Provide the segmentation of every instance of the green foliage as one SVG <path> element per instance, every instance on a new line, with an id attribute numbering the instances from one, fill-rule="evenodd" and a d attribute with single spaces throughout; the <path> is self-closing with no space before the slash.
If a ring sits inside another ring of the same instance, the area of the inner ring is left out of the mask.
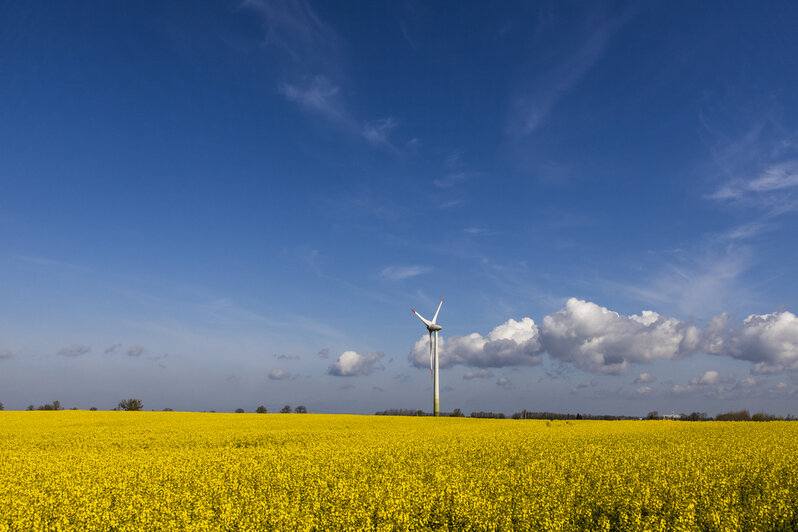
<path id="1" fill-rule="evenodd" d="M 301 405 L 299 406 L 297 406 L 294 411 L 299 414 L 303 414 L 307 413 L 307 409 L 305 406 Z"/>
<path id="2" fill-rule="evenodd" d="M 280 413 L 291 413 L 291 409 L 290 405 L 285 405 L 280 411 Z"/>
<path id="3" fill-rule="evenodd" d="M 141 400 L 133 398 L 119 401 L 118 408 L 119 410 L 130 411 L 138 411 L 142 410 L 143 404 Z"/>
<path id="4" fill-rule="evenodd" d="M 267 409 L 265 406 L 261 405 L 257 407 L 256 412 L 256 413 L 260 414 L 264 414 L 267 413 Z"/>
<path id="5" fill-rule="evenodd" d="M 752 419 L 748 410 L 742 410 L 740 411 L 733 411 L 722 414 L 718 414 L 716 417 L 716 421 L 748 421 Z"/>

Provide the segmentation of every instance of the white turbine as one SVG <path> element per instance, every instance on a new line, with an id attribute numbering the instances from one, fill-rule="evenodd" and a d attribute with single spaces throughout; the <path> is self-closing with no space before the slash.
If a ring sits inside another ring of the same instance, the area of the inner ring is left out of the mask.
<path id="1" fill-rule="evenodd" d="M 433 318 L 430 322 L 411 308 L 412 312 L 425 324 L 430 336 L 430 368 L 434 382 L 434 406 L 433 408 L 434 416 L 438 417 L 440 415 L 439 404 L 438 352 L 438 331 L 443 328 L 436 323 L 438 315 L 444 299 L 442 298 Z"/>

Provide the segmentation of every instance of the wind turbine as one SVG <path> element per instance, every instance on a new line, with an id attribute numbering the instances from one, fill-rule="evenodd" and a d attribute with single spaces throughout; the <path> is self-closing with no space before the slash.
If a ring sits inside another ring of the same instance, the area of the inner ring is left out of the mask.
<path id="1" fill-rule="evenodd" d="M 438 355 L 438 331 L 443 328 L 436 323 L 438 315 L 444 299 L 443 297 L 431 322 L 411 308 L 412 312 L 425 324 L 430 336 L 430 368 L 434 381 L 434 417 L 440 416 L 439 401 Z"/>

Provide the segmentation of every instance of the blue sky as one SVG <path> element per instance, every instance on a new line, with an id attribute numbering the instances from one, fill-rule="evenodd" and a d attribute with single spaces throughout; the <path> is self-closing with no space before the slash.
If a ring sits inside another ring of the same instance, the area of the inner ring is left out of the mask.
<path id="1" fill-rule="evenodd" d="M 716 413 L 743 408 L 798 415 L 798 319 L 795 315 L 798 202 L 798 7 L 786 2 L 521 3 L 444 5 L 421 2 L 352 4 L 252 1 L 208 3 L 7 3 L 0 7 L 0 397 L 7 409 L 58 400 L 66 406 L 110 408 L 125 397 L 140 397 L 147 409 L 228 410 L 303 404 L 315 412 L 369 413 L 387 408 L 432 409 L 425 331 L 409 307 L 430 317 L 442 295 L 441 410 L 538 410 L 645 415 L 649 410 Z"/>

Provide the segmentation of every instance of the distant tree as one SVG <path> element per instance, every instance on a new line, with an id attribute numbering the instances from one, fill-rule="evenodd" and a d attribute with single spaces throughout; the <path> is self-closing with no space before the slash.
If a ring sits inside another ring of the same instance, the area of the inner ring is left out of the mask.
<path id="1" fill-rule="evenodd" d="M 659 418 L 659 414 L 658 411 L 654 410 L 656 411 L 652 411 L 647 414 L 646 419 L 651 420 L 655 420 Z"/>
<path id="2" fill-rule="evenodd" d="M 165 412 L 172 412 L 175 410 L 171 409 L 173 408 L 167 407 L 162 410 Z"/>
<path id="3" fill-rule="evenodd" d="M 419 409 L 419 410 L 416 411 L 416 416 L 421 417 L 423 417 L 425 415 L 424 411 Z"/>
<path id="4" fill-rule="evenodd" d="M 682 420 L 691 421 L 708 421 L 709 419 L 706 413 L 700 412 L 692 412 L 690 415 L 682 416 Z"/>
<path id="5" fill-rule="evenodd" d="M 264 414 L 267 413 L 267 409 L 265 406 L 261 405 L 257 407 L 256 412 L 256 413 L 260 414 Z"/>
<path id="6" fill-rule="evenodd" d="M 716 418 L 717 421 L 747 421 L 751 420 L 751 416 L 748 410 L 744 410 L 738 411 L 733 411 L 717 415 Z"/>
<path id="7" fill-rule="evenodd" d="M 297 406 L 294 411 L 299 414 L 303 414 L 307 413 L 307 410 L 305 406 L 301 405 L 299 406 Z"/>
<path id="8" fill-rule="evenodd" d="M 143 408 L 143 404 L 141 400 L 133 398 L 123 400 L 118 403 L 118 409 L 126 411 L 139 411 Z"/>
<path id="9" fill-rule="evenodd" d="M 243 408 L 237 408 L 235 411 L 235 413 L 243 413 L 245 412 Z"/>
<path id="10" fill-rule="evenodd" d="M 452 413 L 451 417 L 464 417 L 464 415 L 461 409 L 460 408 L 456 408 Z"/>
<path id="11" fill-rule="evenodd" d="M 27 411 L 31 411 L 35 410 L 35 406 L 31 404 L 26 408 Z"/>
<path id="12" fill-rule="evenodd" d="M 291 413 L 291 409 L 290 405 L 285 405 L 280 411 L 280 413 Z"/>
<path id="13" fill-rule="evenodd" d="M 0 411 L 4 410 L 4 406 L 2 402 L 0 402 Z"/>
<path id="14" fill-rule="evenodd" d="M 97 411 L 97 407 L 93 406 L 90 409 L 90 411 Z"/>
<path id="15" fill-rule="evenodd" d="M 762 412 L 758 412 L 751 416 L 751 421 L 770 421 L 783 420 L 783 418 L 770 414 Z"/>
<path id="16" fill-rule="evenodd" d="M 60 410 L 62 409 L 59 400 L 58 402 L 57 400 L 52 403 L 48 403 L 44 405 L 41 405 L 36 408 L 38 410 L 43 410 L 47 411 Z"/>

